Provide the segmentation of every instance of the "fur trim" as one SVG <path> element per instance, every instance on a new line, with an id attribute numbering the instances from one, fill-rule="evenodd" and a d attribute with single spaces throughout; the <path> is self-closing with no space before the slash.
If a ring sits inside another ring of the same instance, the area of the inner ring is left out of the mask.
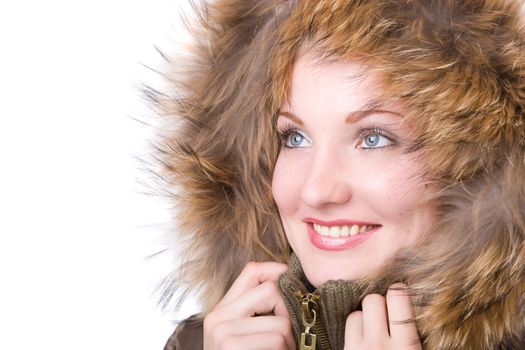
<path id="1" fill-rule="evenodd" d="M 182 94 L 176 97 L 155 93 L 156 100 L 167 123 L 162 127 L 173 131 L 164 135 L 157 152 L 160 163 L 160 176 L 172 190 L 170 198 L 174 204 L 174 221 L 176 228 L 170 241 L 177 244 L 174 249 L 184 253 L 181 266 L 164 280 L 164 303 L 177 291 L 183 294 L 200 289 L 205 312 L 215 306 L 248 261 L 284 260 L 288 259 L 289 249 L 271 194 L 271 181 L 273 166 L 280 147 L 272 125 L 273 109 L 269 104 L 269 64 L 271 49 L 276 44 L 278 23 L 287 10 L 276 1 L 250 1 L 224 0 L 211 4 L 201 3 L 199 15 L 200 27 L 191 28 L 197 41 L 192 50 L 193 56 L 184 62 L 178 61 L 174 65 L 178 71 L 170 74 L 175 90 Z"/>
<path id="2" fill-rule="evenodd" d="M 380 101 L 402 101 L 409 111 L 405 117 L 418 137 L 411 150 L 419 150 L 428 168 L 423 176 L 437 189 L 435 195 L 423 200 L 436 209 L 437 217 L 428 239 L 415 248 L 400 252 L 376 278 L 402 279 L 408 283 L 416 304 L 419 329 L 426 349 L 521 349 L 525 330 L 523 308 L 525 248 L 525 58 L 523 54 L 525 34 L 520 16 L 521 2 L 508 0 L 305 0 L 301 1 L 253 0 L 221 0 L 203 7 L 199 46 L 192 51 L 198 55 L 177 83 L 182 84 L 184 96 L 174 99 L 158 96 L 165 115 L 181 123 L 178 131 L 167 136 L 159 157 L 164 165 L 162 174 L 169 186 L 178 188 L 176 221 L 187 255 L 177 283 L 188 282 L 188 288 L 202 287 L 205 310 L 209 310 L 223 295 L 248 260 L 286 260 L 289 250 L 270 191 L 271 177 L 278 150 L 274 127 L 276 111 L 288 94 L 292 67 L 301 50 L 313 50 L 324 60 L 358 59 L 368 63 L 371 72 L 377 73 L 384 88 Z M 169 282 L 166 290 L 173 291 L 177 284 Z"/>

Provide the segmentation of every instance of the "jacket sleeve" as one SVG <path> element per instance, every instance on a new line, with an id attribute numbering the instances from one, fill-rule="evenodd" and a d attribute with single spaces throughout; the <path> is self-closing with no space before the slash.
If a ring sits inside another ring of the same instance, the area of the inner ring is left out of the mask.
<path id="1" fill-rule="evenodd" d="M 168 340 L 163 350 L 203 350 L 203 320 L 195 316 L 192 316 L 185 320 L 177 326 L 175 330 Z"/>

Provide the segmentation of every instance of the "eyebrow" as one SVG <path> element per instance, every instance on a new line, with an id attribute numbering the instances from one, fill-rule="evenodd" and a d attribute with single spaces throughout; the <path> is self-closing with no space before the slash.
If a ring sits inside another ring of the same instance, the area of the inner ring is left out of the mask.
<path id="1" fill-rule="evenodd" d="M 363 119 L 373 114 L 389 114 L 398 117 L 402 117 L 401 114 L 393 111 L 382 109 L 377 109 L 365 109 L 361 110 L 353 111 L 348 114 L 345 119 L 345 123 L 354 124 Z M 299 125 L 303 126 L 304 124 L 301 119 L 297 116 L 290 112 L 284 111 L 279 111 L 278 115 L 286 117 Z"/>
<path id="2" fill-rule="evenodd" d="M 345 123 L 352 124 L 353 124 L 373 114 L 389 114 L 397 117 L 401 117 L 403 116 L 399 113 L 393 111 L 382 109 L 367 109 L 363 110 L 359 110 L 355 111 L 349 113 L 345 119 Z"/>
<path id="3" fill-rule="evenodd" d="M 278 116 L 283 116 L 293 121 L 299 125 L 304 126 L 304 124 L 301 119 L 297 116 L 290 112 L 283 111 L 279 111 L 278 114 Z"/>

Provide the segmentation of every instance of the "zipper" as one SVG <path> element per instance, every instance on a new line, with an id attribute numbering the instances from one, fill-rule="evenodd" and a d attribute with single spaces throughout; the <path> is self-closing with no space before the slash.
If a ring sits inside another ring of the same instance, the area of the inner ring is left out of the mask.
<path id="1" fill-rule="evenodd" d="M 332 350 L 325 331 L 319 316 L 319 306 L 318 301 L 321 299 L 319 295 L 312 293 L 302 293 L 300 290 L 295 292 L 295 296 L 299 301 L 301 305 L 301 319 L 304 330 L 301 335 L 299 350 L 316 350 L 317 343 L 317 339 L 319 336 L 319 342 L 322 350 Z"/>

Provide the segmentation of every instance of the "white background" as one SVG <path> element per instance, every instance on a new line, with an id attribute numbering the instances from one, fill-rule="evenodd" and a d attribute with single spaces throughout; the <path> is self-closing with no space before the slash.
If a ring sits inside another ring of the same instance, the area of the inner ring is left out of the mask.
<path id="1" fill-rule="evenodd" d="M 168 220 L 167 205 L 159 199 L 143 195 L 140 183 L 147 177 L 136 158 L 147 156 L 152 130 L 134 119 L 146 121 L 153 117 L 140 95 L 141 83 L 159 78 L 143 66 L 158 67 L 162 62 L 153 45 L 171 53 L 175 52 L 175 43 L 185 40 L 179 25 L 179 10 L 186 0 L 117 0 L 63 1 L 13 0 L 0 3 L 0 349 L 12 350 L 17 349 L 161 349 L 172 331 L 175 315 L 159 311 L 153 294 L 155 283 L 169 270 L 169 258 L 146 258 L 164 247 L 160 238 Z"/>

